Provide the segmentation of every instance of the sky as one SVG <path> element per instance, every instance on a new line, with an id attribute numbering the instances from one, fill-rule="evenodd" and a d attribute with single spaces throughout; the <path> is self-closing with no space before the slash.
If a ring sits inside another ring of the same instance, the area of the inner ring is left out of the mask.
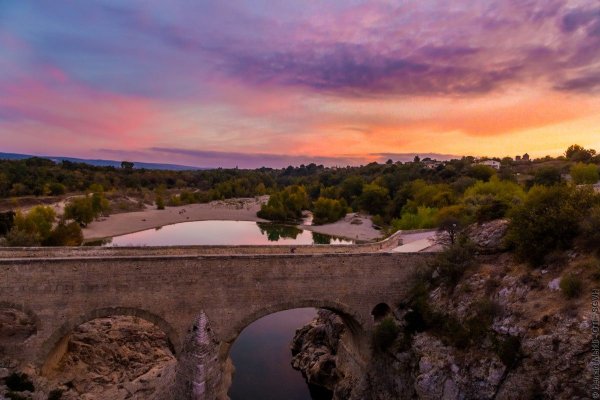
<path id="1" fill-rule="evenodd" d="M 281 167 L 315 162 L 334 166 L 411 158 L 415 154 L 445 157 L 452 155 L 513 156 L 527 152 L 533 156 L 560 155 L 573 142 L 600 151 L 600 3 L 596 0 L 302 0 L 127 0 L 0 0 L 0 152 L 173 163 L 205 167 Z"/>

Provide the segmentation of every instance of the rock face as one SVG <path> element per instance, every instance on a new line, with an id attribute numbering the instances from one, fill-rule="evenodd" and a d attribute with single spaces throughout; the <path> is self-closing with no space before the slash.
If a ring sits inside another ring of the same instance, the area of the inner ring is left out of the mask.
<path id="1" fill-rule="evenodd" d="M 506 249 L 506 245 L 504 241 L 509 224 L 509 221 L 505 219 L 500 219 L 487 222 L 480 224 L 474 224 L 468 227 L 466 233 L 470 240 L 476 245 L 480 252 L 485 253 L 497 253 Z"/>
<path id="2" fill-rule="evenodd" d="M 120 316 L 93 320 L 79 326 L 72 334 L 68 343 L 68 349 L 56 370 L 46 377 L 40 377 L 37 369 L 31 366 L 21 367 L 21 372 L 25 372 L 33 382 L 35 389 L 33 393 L 25 392 L 26 398 L 39 399 L 47 399 L 52 392 L 62 400 L 89 399 L 167 399 L 166 394 L 161 392 L 162 388 L 170 388 L 175 376 L 175 359 L 169 348 L 167 337 L 163 332 L 151 323 L 131 317 Z M 0 382 L 0 397 L 10 390 Z"/>
<path id="3" fill-rule="evenodd" d="M 332 390 L 334 400 L 427 399 L 461 400 L 466 399 L 591 399 L 590 385 L 592 381 L 591 309 L 586 298 L 568 299 L 559 292 L 548 287 L 548 283 L 567 273 L 579 276 L 583 282 L 592 282 L 592 273 L 576 258 L 564 267 L 536 271 L 514 262 L 509 255 L 480 257 L 478 266 L 468 272 L 453 290 L 443 286 L 432 287 L 427 296 L 431 308 L 446 318 L 445 327 L 455 321 L 456 327 L 448 330 L 443 326 L 423 330 L 407 335 L 402 330 L 408 329 L 406 315 L 411 309 L 401 308 L 395 310 L 396 322 L 401 331 L 397 341 L 385 351 L 376 353 L 364 371 L 353 376 L 346 370 L 342 360 L 337 358 L 335 345 L 343 333 L 334 317 L 324 314 L 297 333 L 293 347 L 296 352 L 294 367 L 301 369 L 309 382 L 318 382 Z M 470 329 L 465 343 L 451 337 L 466 326 Z M 478 340 L 472 338 L 481 326 L 486 326 Z M 486 309 L 485 314 L 474 314 L 474 309 Z M 489 315 L 489 325 L 484 321 Z"/>
<path id="4" fill-rule="evenodd" d="M 332 395 L 335 390 L 342 391 L 346 389 L 342 383 L 344 379 L 344 373 L 336 366 L 336 353 L 338 348 L 340 337 L 344 329 L 344 325 L 340 318 L 333 313 L 323 310 L 319 310 L 317 318 L 297 331 L 291 345 L 292 357 L 292 367 L 302 372 L 312 392 L 323 392 L 322 396 Z"/>

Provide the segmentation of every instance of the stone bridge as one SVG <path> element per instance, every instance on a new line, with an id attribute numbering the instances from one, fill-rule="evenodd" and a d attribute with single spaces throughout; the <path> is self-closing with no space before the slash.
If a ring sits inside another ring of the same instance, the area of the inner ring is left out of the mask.
<path id="1" fill-rule="evenodd" d="M 374 327 L 373 309 L 384 304 L 395 305 L 407 295 L 409 274 L 432 255 L 424 253 L 388 253 L 389 242 L 369 245 L 343 246 L 205 246 L 146 248 L 60 248 L 0 249 L 0 306 L 18 309 L 30 315 L 36 323 L 36 332 L 24 342 L 6 349 L 11 357 L 25 363 L 34 363 L 47 373 L 56 365 L 66 350 L 69 335 L 76 326 L 95 318 L 119 315 L 137 316 L 155 324 L 167 334 L 178 361 L 176 382 L 172 390 L 175 399 L 226 399 L 230 380 L 225 370 L 231 346 L 243 329 L 256 320 L 271 313 L 294 308 L 311 307 L 331 310 L 343 317 L 350 336 L 347 340 L 358 365 L 369 360 L 370 335 Z"/>

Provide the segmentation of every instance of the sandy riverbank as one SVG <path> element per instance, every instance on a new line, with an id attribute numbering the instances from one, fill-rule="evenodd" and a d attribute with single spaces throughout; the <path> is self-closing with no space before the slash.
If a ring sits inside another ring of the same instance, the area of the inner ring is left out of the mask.
<path id="1" fill-rule="evenodd" d="M 193 204 L 176 207 L 167 207 L 163 210 L 158 210 L 153 207 L 142 211 L 114 214 L 89 224 L 83 231 L 84 237 L 88 239 L 98 239 L 116 236 L 183 222 L 211 220 L 267 221 L 255 216 L 261 204 L 266 201 L 266 197 L 256 198 L 231 199 L 200 204 Z"/>
<path id="2" fill-rule="evenodd" d="M 346 217 L 334 223 L 321 225 L 298 225 L 299 228 L 329 235 L 361 241 L 373 241 L 382 238 L 382 232 L 373 228 L 371 218 L 365 215 L 357 213 L 351 213 L 346 215 Z"/>
<path id="3" fill-rule="evenodd" d="M 88 225 L 83 231 L 86 240 L 100 239 L 156 228 L 162 226 L 184 222 L 211 220 L 228 220 L 268 222 L 256 216 L 256 214 L 262 204 L 267 201 L 268 197 L 264 196 L 259 198 L 230 199 L 202 204 L 193 204 L 177 207 L 168 207 L 164 210 L 158 210 L 153 207 L 142 211 L 114 214 L 96 221 Z M 381 232 L 373 228 L 369 217 L 352 213 L 336 223 L 316 226 L 310 225 L 298 225 L 299 228 L 339 237 L 347 238 L 362 241 L 372 241 L 381 237 Z"/>

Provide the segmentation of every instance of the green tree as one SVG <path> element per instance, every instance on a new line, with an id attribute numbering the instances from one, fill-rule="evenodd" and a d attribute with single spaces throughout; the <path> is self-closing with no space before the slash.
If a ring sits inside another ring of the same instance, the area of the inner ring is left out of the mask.
<path id="1" fill-rule="evenodd" d="M 571 167 L 570 172 L 572 179 L 575 184 L 593 184 L 597 183 L 600 178 L 600 175 L 598 170 L 598 166 L 591 164 L 577 163 Z"/>
<path id="2" fill-rule="evenodd" d="M 41 243 L 45 246 L 80 246 L 83 242 L 83 234 L 80 225 L 76 222 L 72 222 L 67 224 L 62 220 L 51 232 L 47 239 L 46 239 Z"/>
<path id="3" fill-rule="evenodd" d="M 581 146 L 577 144 L 569 146 L 565 153 L 566 158 L 572 161 L 577 161 L 579 162 L 584 161 L 588 161 L 596 155 L 596 151 L 592 149 L 586 149 Z"/>
<path id="4" fill-rule="evenodd" d="M 68 220 L 72 220 L 80 224 L 80 226 L 86 226 L 93 221 L 97 214 L 95 213 L 91 198 L 92 197 L 87 196 L 73 199 L 66 205 L 64 212 L 64 218 Z"/>
<path id="5" fill-rule="evenodd" d="M 561 173 L 559 169 L 554 167 L 546 166 L 547 167 L 542 167 L 535 171 L 534 176 L 533 182 L 535 185 L 552 186 L 561 183 L 562 181 Z"/>
<path id="6" fill-rule="evenodd" d="M 538 186 L 532 188 L 528 194 L 523 204 L 515 208 L 511 214 L 511 221 L 508 233 L 508 237 L 518 257 L 534 266 L 542 265 L 545 261 L 546 255 L 556 250 L 565 250 L 571 247 L 574 239 L 579 235 L 581 222 L 593 206 L 598 203 L 598 196 L 590 190 L 584 190 L 566 186 L 554 186 L 548 187 Z"/>
<path id="7" fill-rule="evenodd" d="M 346 215 L 347 206 L 344 199 L 338 200 L 322 197 L 313 203 L 313 223 L 318 224 L 331 223 L 337 221 Z"/>
<path id="8" fill-rule="evenodd" d="M 14 223 L 12 228 L 6 236 L 7 243 L 11 246 L 35 246 L 39 245 L 50 236 L 56 215 L 51 207 L 43 206 L 36 206 L 27 213 L 17 212 L 14 218 Z"/>
<path id="9" fill-rule="evenodd" d="M 127 170 L 132 170 L 134 167 L 134 163 L 132 162 L 126 161 L 122 161 L 121 164 L 121 168 Z"/>
<path id="10" fill-rule="evenodd" d="M 363 186 L 362 193 L 359 198 L 359 205 L 361 209 L 366 211 L 372 215 L 383 215 L 389 202 L 390 202 L 389 191 L 385 188 L 376 184 L 367 184 Z"/>
<path id="11" fill-rule="evenodd" d="M 261 206 L 261 210 L 256 214 L 261 218 L 279 221 L 285 221 L 298 219 L 302 217 L 302 210 L 307 209 L 309 200 L 305 188 L 302 186 L 294 185 L 285 188 L 285 189 L 271 195 L 267 203 Z"/>
<path id="12" fill-rule="evenodd" d="M 472 165 L 468 173 L 469 176 L 476 179 L 476 180 L 487 181 L 496 174 L 496 170 L 493 168 L 485 165 L 477 164 L 476 165 Z"/>

